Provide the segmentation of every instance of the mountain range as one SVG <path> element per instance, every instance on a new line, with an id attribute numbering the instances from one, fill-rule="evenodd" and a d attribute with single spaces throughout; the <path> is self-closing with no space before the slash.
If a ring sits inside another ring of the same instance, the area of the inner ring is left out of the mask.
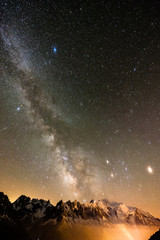
<path id="1" fill-rule="evenodd" d="M 14 240 L 14 234 L 16 235 L 15 239 L 21 239 L 25 240 L 34 239 L 39 240 L 44 238 L 37 238 L 37 231 L 39 232 L 40 226 L 46 229 L 50 226 L 53 228 L 58 228 L 56 227 L 63 224 L 67 224 L 71 226 L 76 225 L 108 226 L 115 225 L 117 224 L 146 226 L 151 227 L 151 226 L 160 227 L 160 219 L 154 217 L 150 214 L 139 209 L 135 207 L 131 207 L 127 206 L 123 203 L 111 202 L 106 199 L 96 201 L 92 200 L 88 203 L 81 203 L 76 200 L 72 202 L 71 201 L 63 202 L 62 200 L 58 202 L 56 206 L 52 205 L 48 199 L 48 201 L 40 199 L 32 199 L 23 195 L 18 198 L 15 202 L 11 203 L 7 195 L 0 191 L 0 232 L 4 231 L 2 232 L 6 235 L 4 239 L 10 239 Z M 19 238 L 17 237 L 16 233 L 19 233 Z M 12 234 L 9 237 L 9 231 Z M 25 237 L 22 238 L 23 234 Z"/>

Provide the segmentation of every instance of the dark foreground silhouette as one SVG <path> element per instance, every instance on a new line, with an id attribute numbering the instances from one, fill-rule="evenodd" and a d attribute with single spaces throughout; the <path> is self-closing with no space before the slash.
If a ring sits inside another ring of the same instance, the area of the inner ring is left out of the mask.
<path id="1" fill-rule="evenodd" d="M 158 231 L 154 234 L 153 234 L 149 240 L 160 240 L 160 230 Z"/>
<path id="2" fill-rule="evenodd" d="M 11 221 L 10 219 L 4 218 L 2 220 L 1 218 L 0 225 L 0 239 L 3 240 L 32 240 L 29 236 L 27 232 L 23 226 L 21 225 L 16 224 Z"/>

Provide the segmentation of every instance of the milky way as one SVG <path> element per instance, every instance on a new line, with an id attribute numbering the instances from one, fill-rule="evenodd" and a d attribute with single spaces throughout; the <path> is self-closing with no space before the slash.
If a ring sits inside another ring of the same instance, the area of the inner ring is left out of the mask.
<path id="1" fill-rule="evenodd" d="M 154 213 L 160 199 L 158 188 L 160 181 L 159 173 L 160 147 L 160 109 L 159 105 L 160 97 L 160 71 L 159 60 L 160 40 L 158 5 L 158 1 L 135 3 L 131 1 L 122 1 L 116 4 L 111 1 L 79 1 L 68 4 L 64 2 L 40 1 L 36 4 L 32 1 L 4 1 L 1 3 L 0 48 L 1 59 L 0 64 L 0 99 L 1 103 L 0 130 L 1 171 L 0 182 L 0 187 L 13 199 L 22 193 L 36 197 L 50 198 L 52 201 L 72 199 L 87 201 L 93 198 L 99 199 L 104 198 L 121 201 L 144 208 Z"/>
<path id="2" fill-rule="evenodd" d="M 4 41 L 5 47 L 9 54 L 11 63 L 13 63 L 13 67 L 15 67 L 16 74 L 16 78 L 13 84 L 16 84 L 16 90 L 18 87 L 18 93 L 22 102 L 26 112 L 29 120 L 33 126 L 39 131 L 40 131 L 42 140 L 48 149 L 47 157 L 44 160 L 45 167 L 47 170 L 51 169 L 51 174 L 58 175 L 59 180 L 65 188 L 69 186 L 69 191 L 77 198 L 79 190 L 82 184 L 83 191 L 92 189 L 93 180 L 91 182 L 92 177 L 92 173 L 90 173 L 90 168 L 91 170 L 89 159 L 88 160 L 88 164 L 86 159 L 88 154 L 78 147 L 72 148 L 69 149 L 65 147 L 65 143 L 63 140 L 63 132 L 69 131 L 71 126 L 65 126 L 65 120 L 61 116 L 60 110 L 58 109 L 56 104 L 54 104 L 53 99 L 44 92 L 36 78 L 32 76 L 32 71 L 30 68 L 22 48 L 20 46 L 21 43 L 19 43 L 15 34 L 9 33 L 11 29 L 8 29 L 8 34 L 5 35 L 3 28 L 7 28 L 4 26 L 1 30 L 2 38 Z M 21 107 L 17 107 L 16 111 L 20 111 Z M 59 128 L 61 128 L 64 130 L 59 133 Z"/>

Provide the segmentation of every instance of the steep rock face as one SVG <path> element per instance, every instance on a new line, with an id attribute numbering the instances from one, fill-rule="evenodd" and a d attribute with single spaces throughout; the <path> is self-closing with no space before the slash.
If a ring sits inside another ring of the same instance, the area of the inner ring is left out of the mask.
<path id="1" fill-rule="evenodd" d="M 13 207 L 10 201 L 9 200 L 7 195 L 6 195 L 2 192 L 0 192 L 0 216 L 6 215 L 10 216 L 12 213 Z"/>
<path id="2" fill-rule="evenodd" d="M 39 220 L 44 218 L 46 220 L 50 218 L 53 218 L 54 214 L 54 208 L 50 203 L 49 201 L 34 199 L 31 200 L 30 198 L 23 195 L 19 197 L 13 204 L 14 214 L 15 212 L 14 217 L 15 221 L 23 222 L 27 224 L 35 222 L 38 222 L 41 221 Z"/>
<path id="3" fill-rule="evenodd" d="M 149 240 L 160 240 L 160 230 L 158 231 L 154 234 L 153 234 Z"/>
<path id="4" fill-rule="evenodd" d="M 56 205 L 57 215 L 59 215 L 67 222 L 73 223 L 74 222 L 79 222 L 80 220 L 84 222 L 84 220 L 100 221 L 104 220 L 103 221 L 109 222 L 108 221 L 107 219 L 109 215 L 101 208 L 96 204 L 92 203 L 88 204 L 81 204 L 80 202 L 76 201 L 73 202 L 69 201 L 65 203 L 64 203 L 61 201 Z"/>

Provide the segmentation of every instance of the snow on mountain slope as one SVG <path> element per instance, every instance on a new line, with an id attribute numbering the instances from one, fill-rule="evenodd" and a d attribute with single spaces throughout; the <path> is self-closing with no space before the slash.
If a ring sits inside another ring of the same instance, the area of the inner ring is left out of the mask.
<path id="1" fill-rule="evenodd" d="M 125 224 L 132 224 L 130 225 L 136 224 L 136 225 L 159 226 L 160 224 L 160 220 L 154 217 L 150 214 L 147 212 L 145 212 L 135 207 L 126 206 L 126 205 L 122 203 L 112 202 L 107 201 L 109 200 L 103 199 L 105 200 L 101 200 L 97 201 L 97 205 L 104 209 L 105 211 L 109 209 L 109 221 L 114 224 L 122 223 Z"/>

